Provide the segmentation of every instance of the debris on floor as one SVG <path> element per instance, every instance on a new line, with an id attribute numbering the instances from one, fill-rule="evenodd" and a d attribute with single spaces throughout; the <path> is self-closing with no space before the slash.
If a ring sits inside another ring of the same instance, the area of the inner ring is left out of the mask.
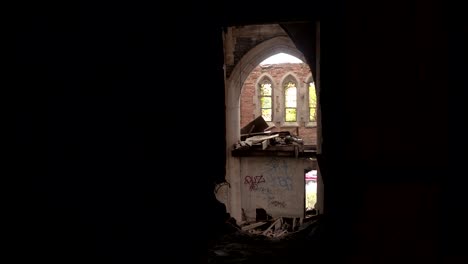
<path id="1" fill-rule="evenodd" d="M 300 230 L 304 222 L 304 219 L 299 217 L 295 218 L 289 217 L 279 217 L 269 220 L 258 221 L 250 222 L 246 222 L 241 225 L 241 230 L 255 235 L 261 235 L 266 236 L 272 238 L 278 238 Z"/>
<path id="2" fill-rule="evenodd" d="M 267 263 L 271 264 L 282 263 L 291 263 L 302 260 L 304 255 L 310 256 L 316 244 L 321 242 L 315 239 L 319 222 L 319 216 L 302 219 L 300 224 L 300 218 L 296 218 L 280 217 L 264 221 L 243 222 L 239 231 L 227 234 L 221 237 L 210 246 L 208 252 L 208 262 L 213 264 L 218 263 Z M 293 227 L 293 223 L 297 224 Z"/>
<path id="3" fill-rule="evenodd" d="M 232 151 L 232 155 L 236 157 L 245 156 L 267 156 L 272 155 L 298 157 L 313 157 L 316 153 L 317 148 L 316 145 L 305 145 L 303 139 L 287 130 L 273 131 L 274 130 L 279 130 L 274 126 L 268 127 L 268 125 L 260 115 L 254 120 L 241 129 L 240 134 L 241 132 L 240 140 L 233 145 Z"/>

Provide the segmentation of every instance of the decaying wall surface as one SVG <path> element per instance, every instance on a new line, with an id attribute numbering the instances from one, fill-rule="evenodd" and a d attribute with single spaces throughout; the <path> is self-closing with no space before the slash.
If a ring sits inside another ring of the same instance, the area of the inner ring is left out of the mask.
<path id="1" fill-rule="evenodd" d="M 256 208 L 262 208 L 273 217 L 303 217 L 305 205 L 305 189 L 304 185 L 305 169 L 311 169 L 313 165 L 313 161 L 308 159 L 303 159 L 276 157 L 249 157 L 247 158 L 241 158 L 241 183 L 242 208 L 248 220 L 254 220 L 256 216 Z"/>

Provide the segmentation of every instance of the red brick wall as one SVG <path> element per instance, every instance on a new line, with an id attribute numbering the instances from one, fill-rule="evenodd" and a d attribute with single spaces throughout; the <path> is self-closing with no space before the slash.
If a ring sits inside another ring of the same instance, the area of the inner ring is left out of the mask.
<path id="1" fill-rule="evenodd" d="M 282 64 L 269 65 L 271 67 L 263 67 L 257 66 L 250 74 L 247 78 L 243 86 L 240 99 L 240 125 L 243 127 L 256 118 L 255 113 L 256 105 L 255 90 L 258 79 L 262 74 L 267 73 L 273 78 L 274 85 L 277 86 L 281 85 L 281 81 L 287 74 L 292 72 L 298 79 L 299 83 L 307 82 L 310 75 L 310 69 L 307 64 L 297 64 L 286 63 Z M 316 127 L 305 127 L 303 122 L 300 122 L 300 127 L 288 127 L 281 128 L 281 131 L 289 131 L 293 134 L 298 136 L 303 139 L 305 144 L 311 144 L 315 145 L 317 141 L 317 137 L 316 135 L 317 131 Z M 274 131 L 280 129 L 276 128 Z"/>

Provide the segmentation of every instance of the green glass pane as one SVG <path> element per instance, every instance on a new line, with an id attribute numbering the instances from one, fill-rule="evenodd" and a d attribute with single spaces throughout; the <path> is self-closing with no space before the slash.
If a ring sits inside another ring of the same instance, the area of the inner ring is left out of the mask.
<path id="1" fill-rule="evenodd" d="M 296 121 L 296 109 L 294 108 L 290 108 L 286 109 L 285 121 L 286 120 L 288 122 L 292 122 Z"/>
<path id="2" fill-rule="evenodd" d="M 264 96 L 270 96 L 272 95 L 272 91 L 271 84 L 267 83 L 263 84 L 261 84 L 260 90 L 260 94 Z"/>
<path id="3" fill-rule="evenodd" d="M 315 87 L 313 83 L 310 83 L 309 90 L 309 107 L 315 107 L 316 105 L 316 94 Z"/>
<path id="4" fill-rule="evenodd" d="M 262 116 L 265 121 L 272 121 L 272 110 L 270 109 L 262 109 Z"/>
<path id="5" fill-rule="evenodd" d="M 316 108 L 310 108 L 309 111 L 309 120 L 313 122 L 317 121 L 316 120 Z"/>
<path id="6" fill-rule="evenodd" d="M 296 93 L 297 88 L 293 87 L 291 88 L 286 89 L 285 94 L 285 105 L 286 107 L 290 107 L 294 108 L 297 106 L 296 103 L 297 98 Z"/>
<path id="7" fill-rule="evenodd" d="M 260 98 L 261 104 L 261 108 L 271 108 L 272 106 L 272 98 L 270 97 L 262 97 Z"/>

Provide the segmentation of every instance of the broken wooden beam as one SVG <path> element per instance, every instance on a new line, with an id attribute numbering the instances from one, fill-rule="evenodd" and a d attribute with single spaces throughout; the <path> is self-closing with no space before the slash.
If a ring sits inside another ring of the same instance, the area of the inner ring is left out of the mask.
<path id="1" fill-rule="evenodd" d="M 274 227 L 279 223 L 280 223 L 280 227 L 282 222 L 282 217 L 281 217 L 277 219 L 261 234 L 265 235 Z"/>
<path id="2" fill-rule="evenodd" d="M 249 225 L 243 226 L 242 225 L 241 230 L 245 231 L 259 227 L 267 223 L 268 222 L 257 222 Z"/>

